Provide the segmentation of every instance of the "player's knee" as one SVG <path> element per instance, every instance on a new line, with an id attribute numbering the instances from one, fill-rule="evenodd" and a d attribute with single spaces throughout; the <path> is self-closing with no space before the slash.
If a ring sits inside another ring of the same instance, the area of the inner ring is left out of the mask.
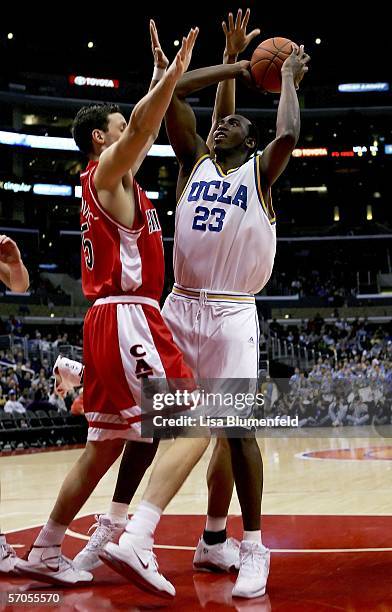
<path id="1" fill-rule="evenodd" d="M 234 437 L 228 439 L 229 446 L 232 453 L 237 454 L 248 456 L 249 455 L 260 454 L 260 452 L 256 438 L 252 437 L 240 438 L 242 437 Z"/>
<path id="2" fill-rule="evenodd" d="M 221 452 L 230 452 L 230 447 L 228 439 L 225 437 L 218 437 L 216 441 L 216 449 Z"/>
<path id="3" fill-rule="evenodd" d="M 91 464 L 96 466 L 109 464 L 117 459 L 121 453 L 124 445 L 124 440 L 120 439 L 115 439 L 110 441 L 98 442 L 93 442 L 91 441 L 87 442 L 84 452 L 84 459 Z"/>

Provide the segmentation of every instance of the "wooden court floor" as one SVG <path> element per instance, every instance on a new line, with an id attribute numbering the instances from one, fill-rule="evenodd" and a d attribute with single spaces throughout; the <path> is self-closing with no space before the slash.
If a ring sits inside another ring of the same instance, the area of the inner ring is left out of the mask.
<path id="1" fill-rule="evenodd" d="M 141 592 L 105 567 L 98 568 L 95 583 L 83 589 L 62 592 L 61 610 L 138 609 L 166 608 L 179 610 L 330 610 L 392 610 L 392 439 L 383 438 L 370 428 L 361 430 L 361 437 L 344 437 L 344 429 L 338 438 L 316 437 L 314 431 L 302 438 L 272 438 L 259 441 L 264 460 L 263 541 L 273 552 L 267 595 L 257 600 L 235 600 L 230 597 L 235 576 L 200 574 L 192 570 L 192 554 L 203 526 L 206 503 L 205 476 L 212 445 L 168 508 L 157 533 L 157 553 L 162 571 L 175 583 L 178 595 L 174 601 L 168 603 Z M 8 533 L 8 539 L 22 555 L 49 514 L 64 476 L 82 451 L 78 449 L 0 457 L 2 496 L 0 513 L 2 530 Z M 72 557 L 84 544 L 95 514 L 105 512 L 112 495 L 118 466 L 117 462 L 103 479 L 72 525 L 64 545 L 65 553 Z M 241 538 L 241 525 L 238 501 L 235 496 L 230 506 L 229 534 Z M 0 589 L 4 593 L 14 589 L 28 592 L 41 586 L 3 577 Z M 131 511 L 140 498 L 148 477 L 147 473 L 131 506 Z M 164 442 L 159 452 L 163 452 L 169 442 Z"/>

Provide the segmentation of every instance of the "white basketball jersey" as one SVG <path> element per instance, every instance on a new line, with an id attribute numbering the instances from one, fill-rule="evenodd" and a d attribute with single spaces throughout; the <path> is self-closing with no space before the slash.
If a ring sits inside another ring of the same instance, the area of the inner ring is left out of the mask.
<path id="1" fill-rule="evenodd" d="M 276 235 L 275 220 L 272 208 L 268 209 L 262 196 L 258 158 L 252 158 L 238 168 L 230 170 L 226 175 L 217 163 L 205 154 L 196 164 L 178 203 L 176 214 L 174 244 L 174 266 L 175 282 L 184 287 L 232 292 L 257 293 L 265 286 L 271 275 L 276 251 Z"/>

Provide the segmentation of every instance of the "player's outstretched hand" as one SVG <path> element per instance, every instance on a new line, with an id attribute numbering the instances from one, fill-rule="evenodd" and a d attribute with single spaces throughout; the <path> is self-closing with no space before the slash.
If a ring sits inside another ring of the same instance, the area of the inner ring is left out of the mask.
<path id="1" fill-rule="evenodd" d="M 187 37 L 183 37 L 181 47 L 169 68 L 167 74 L 171 74 L 178 80 L 184 73 L 188 69 L 192 56 L 193 49 L 199 32 L 199 28 L 197 27 L 190 30 Z"/>
<path id="2" fill-rule="evenodd" d="M 282 75 L 285 73 L 292 75 L 293 79 L 296 89 L 298 89 L 299 85 L 307 71 L 309 70 L 307 64 L 310 60 L 310 56 L 304 51 L 304 45 L 298 46 L 294 44 L 292 46 L 292 51 L 291 55 L 287 58 L 283 64 L 281 69 Z"/>
<path id="3" fill-rule="evenodd" d="M 5 235 L 0 235 L 0 261 L 7 264 L 18 264 L 21 260 L 21 255 L 18 247 L 12 239 Z"/>
<path id="4" fill-rule="evenodd" d="M 161 69 L 165 69 L 169 66 L 169 61 L 162 49 L 160 43 L 156 26 L 155 22 L 151 18 L 150 23 L 150 34 L 152 50 L 153 55 L 154 59 L 154 66 Z"/>
<path id="5" fill-rule="evenodd" d="M 260 29 L 255 29 L 247 34 L 246 30 L 249 20 L 250 14 L 250 10 L 248 7 L 242 20 L 242 9 L 238 10 L 235 22 L 234 21 L 233 14 L 230 12 L 228 16 L 228 26 L 224 20 L 222 26 L 226 39 L 225 55 L 236 56 L 244 51 L 253 39 L 260 34 Z"/>

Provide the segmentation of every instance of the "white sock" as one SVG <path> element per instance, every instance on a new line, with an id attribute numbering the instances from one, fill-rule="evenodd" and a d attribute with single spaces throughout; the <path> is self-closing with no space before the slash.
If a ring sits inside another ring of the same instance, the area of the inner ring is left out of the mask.
<path id="1" fill-rule="evenodd" d="M 142 540 L 142 546 L 146 548 L 151 548 L 154 540 L 154 532 L 160 520 L 162 510 L 156 506 L 143 500 L 138 506 L 130 521 L 128 521 L 125 529 L 127 533 L 131 534 Z"/>
<path id="2" fill-rule="evenodd" d="M 33 545 L 39 547 L 44 547 L 61 546 L 62 542 L 64 538 L 67 527 L 66 525 L 62 525 L 57 523 L 50 518 L 44 527 L 43 527 Z"/>
<path id="3" fill-rule="evenodd" d="M 110 519 L 112 523 L 122 523 L 128 520 L 128 510 L 129 504 L 121 503 L 112 501 L 110 504 L 109 510 L 106 516 Z"/>
<path id="4" fill-rule="evenodd" d="M 256 542 L 260 543 L 262 542 L 261 537 L 261 530 L 257 530 L 259 531 L 244 531 L 243 536 L 243 540 L 249 541 L 252 542 Z"/>
<path id="5" fill-rule="evenodd" d="M 226 528 L 227 520 L 227 516 L 223 517 L 212 517 L 207 515 L 206 522 L 205 530 L 208 531 L 215 532 L 222 531 Z"/>

